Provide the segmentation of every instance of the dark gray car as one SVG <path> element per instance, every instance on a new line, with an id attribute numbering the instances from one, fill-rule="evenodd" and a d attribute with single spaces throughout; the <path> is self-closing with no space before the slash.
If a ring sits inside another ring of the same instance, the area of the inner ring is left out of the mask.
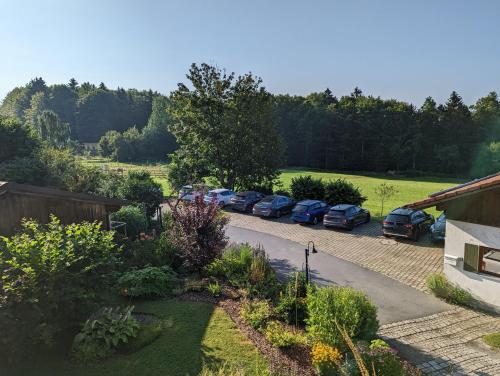
<path id="1" fill-rule="evenodd" d="M 436 219 L 435 223 L 430 226 L 431 240 L 434 242 L 444 241 L 445 240 L 446 228 L 446 217 L 444 213 L 443 213 Z"/>
<path id="2" fill-rule="evenodd" d="M 295 201 L 289 197 L 277 195 L 270 195 L 272 196 L 267 196 L 253 206 L 253 214 L 263 217 L 274 217 L 279 218 L 283 214 L 290 213 L 295 205 Z"/>
<path id="3" fill-rule="evenodd" d="M 253 208 L 254 204 L 260 201 L 264 196 L 264 195 L 258 192 L 252 191 L 247 191 L 243 192 L 238 192 L 231 200 L 233 210 L 241 211 L 246 212 L 251 212 Z"/>

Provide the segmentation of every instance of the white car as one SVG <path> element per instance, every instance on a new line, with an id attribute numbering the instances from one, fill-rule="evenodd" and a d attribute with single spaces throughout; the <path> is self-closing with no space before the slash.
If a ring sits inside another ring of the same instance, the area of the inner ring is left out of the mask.
<path id="1" fill-rule="evenodd" d="M 203 185 L 197 184 L 193 185 L 186 185 L 181 188 L 177 197 L 181 200 L 188 202 L 193 202 L 196 198 L 197 197 L 203 197 L 207 192 L 209 189 L 208 187 Z"/>
<path id="2" fill-rule="evenodd" d="M 204 197 L 204 199 L 205 203 L 209 203 L 213 201 L 214 201 L 221 207 L 231 204 L 231 199 L 236 196 L 235 192 L 231 190 L 220 188 L 222 189 L 218 189 L 210 190 Z"/>

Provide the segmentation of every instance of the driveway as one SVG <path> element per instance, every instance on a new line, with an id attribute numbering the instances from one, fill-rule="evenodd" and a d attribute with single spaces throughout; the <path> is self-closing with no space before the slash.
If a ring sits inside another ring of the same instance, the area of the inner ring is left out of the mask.
<path id="1" fill-rule="evenodd" d="M 378 308 L 378 317 L 381 324 L 385 324 L 422 317 L 452 309 L 449 305 L 431 296 L 378 273 L 326 253 L 318 248 L 318 253 L 310 256 L 309 261 L 311 273 L 311 279 L 315 282 L 323 285 L 334 284 L 351 287 L 365 292 Z M 296 270 L 302 270 L 304 263 L 304 246 L 298 243 L 269 234 L 241 228 L 229 226 L 227 230 L 227 234 L 233 242 L 246 242 L 253 245 L 259 244 L 263 246 L 273 265 L 282 276 Z"/>

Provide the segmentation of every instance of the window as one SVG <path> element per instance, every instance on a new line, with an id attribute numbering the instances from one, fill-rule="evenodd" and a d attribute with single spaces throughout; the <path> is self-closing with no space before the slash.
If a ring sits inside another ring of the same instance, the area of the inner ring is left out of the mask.
<path id="1" fill-rule="evenodd" d="M 323 208 L 324 208 L 328 205 L 326 203 L 322 202 L 321 204 L 320 202 L 320 207 Z"/>
<path id="2" fill-rule="evenodd" d="M 500 250 L 488 247 L 480 246 L 472 244 L 465 244 L 464 261 L 464 270 L 473 272 L 489 274 L 500 277 Z"/>

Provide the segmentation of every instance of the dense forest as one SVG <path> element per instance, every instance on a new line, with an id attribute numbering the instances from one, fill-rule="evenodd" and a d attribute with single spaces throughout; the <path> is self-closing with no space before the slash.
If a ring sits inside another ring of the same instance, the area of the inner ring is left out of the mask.
<path id="1" fill-rule="evenodd" d="M 500 170 L 500 100 L 495 92 L 490 93 L 471 106 L 466 105 L 457 92 L 452 92 L 446 103 L 438 104 L 429 96 L 419 109 L 411 104 L 393 99 L 385 100 L 378 97 L 365 95 L 356 87 L 351 94 L 338 98 L 329 89 L 306 96 L 272 95 L 273 122 L 283 145 L 285 165 L 332 170 L 373 171 L 410 171 L 414 173 L 437 173 L 478 176 Z M 47 86 L 42 78 L 36 78 L 25 86 L 16 88 L 9 92 L 0 107 L 0 116 L 16 119 L 25 125 L 44 130 L 43 125 L 54 116 L 43 112 L 52 111 L 60 122 L 67 125 L 72 139 L 81 142 L 100 142 L 102 154 L 123 161 L 165 159 L 178 147 L 170 131 L 174 126 L 169 109 L 175 98 L 148 91 L 126 90 L 122 89 L 110 90 L 102 83 L 98 86 L 88 83 L 79 84 L 72 78 L 68 84 Z"/>

